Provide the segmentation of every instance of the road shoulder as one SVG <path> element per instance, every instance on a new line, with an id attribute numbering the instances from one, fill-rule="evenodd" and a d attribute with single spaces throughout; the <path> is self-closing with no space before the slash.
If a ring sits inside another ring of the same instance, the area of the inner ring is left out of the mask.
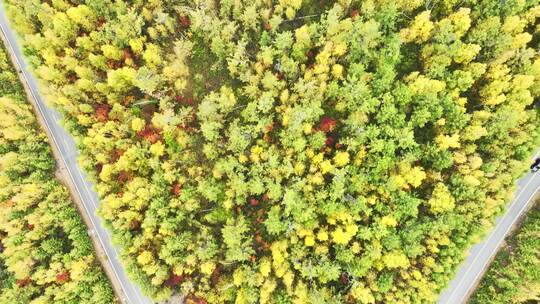
<path id="1" fill-rule="evenodd" d="M 77 210 L 87 228 L 92 226 L 89 216 L 84 207 L 81 199 L 77 192 L 74 184 L 67 172 L 60 151 L 53 138 L 52 134 L 40 112 L 36 101 L 28 85 L 27 81 L 15 56 L 10 42 L 6 39 L 3 29 L 0 32 L 0 38 L 6 49 L 11 61 L 17 72 L 19 79 L 23 86 L 28 101 L 37 120 L 42 131 L 46 134 L 55 162 L 55 175 L 59 182 L 67 188 L 69 192 L 71 200 L 75 203 Z M 123 294 L 122 289 L 115 276 L 104 250 L 99 241 L 91 231 L 93 231 L 90 227 L 88 231 L 96 256 L 108 278 L 118 299 L 123 299 Z"/>

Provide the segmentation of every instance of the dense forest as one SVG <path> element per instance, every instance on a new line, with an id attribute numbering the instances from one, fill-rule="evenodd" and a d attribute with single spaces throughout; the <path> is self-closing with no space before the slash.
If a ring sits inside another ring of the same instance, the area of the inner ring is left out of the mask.
<path id="1" fill-rule="evenodd" d="M 519 230 L 508 240 L 506 245 L 500 250 L 495 259 L 482 280 L 478 289 L 471 299 L 470 304 L 481 304 L 486 303 L 501 304 L 540 303 L 540 205 L 537 201 L 535 207 L 529 212 L 526 219 Z"/>
<path id="2" fill-rule="evenodd" d="M 130 277 L 157 301 L 181 292 L 193 303 L 431 303 L 452 277 L 466 250 L 503 210 L 513 193 L 514 181 L 527 169 L 532 152 L 538 147 L 540 129 L 538 103 L 540 93 L 539 0 L 460 0 L 426 1 L 357 0 L 321 1 L 281 0 L 112 1 L 106 0 L 6 0 L 11 22 L 20 34 L 25 53 L 42 83 L 48 101 L 60 111 L 81 152 L 80 165 L 90 173 L 101 199 L 100 213 L 112 233 Z"/>
<path id="3" fill-rule="evenodd" d="M 24 91 L 4 49 L 0 44 L 0 304 L 71 304 L 75 303 L 94 304 L 110 304 L 116 302 L 110 283 L 99 265 L 93 252 L 92 244 L 87 234 L 87 230 L 70 198 L 66 188 L 56 181 L 54 175 L 54 161 L 47 143 L 47 137 L 39 129 L 25 95 Z"/>

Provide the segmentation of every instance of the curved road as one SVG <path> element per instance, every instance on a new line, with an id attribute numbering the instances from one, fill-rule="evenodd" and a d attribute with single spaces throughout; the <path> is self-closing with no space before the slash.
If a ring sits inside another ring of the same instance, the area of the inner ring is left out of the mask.
<path id="1" fill-rule="evenodd" d="M 77 163 L 78 152 L 74 141 L 71 137 L 60 125 L 60 115 L 54 110 L 46 105 L 39 93 L 37 80 L 31 74 L 18 45 L 15 33 L 9 26 L 3 5 L 0 1 L 0 27 L 7 42 L 6 48 L 16 59 L 15 66 L 28 86 L 31 98 L 33 98 L 38 110 L 44 121 L 56 147 L 60 154 L 63 165 L 82 202 L 90 220 L 92 227 L 89 226 L 92 236 L 98 239 L 112 270 L 114 276 L 112 279 L 117 281 L 122 290 L 123 296 L 122 302 L 132 304 L 149 304 L 153 302 L 143 295 L 138 286 L 129 280 L 120 261 L 117 248 L 113 246 L 109 233 L 104 229 L 101 219 L 97 216 L 96 211 L 98 207 L 98 196 L 96 192 L 92 190 L 92 184 L 87 181 Z"/>
<path id="2" fill-rule="evenodd" d="M 469 254 L 467 258 L 460 266 L 456 275 L 447 288 L 441 293 L 438 304 L 455 304 L 466 303 L 469 297 L 474 291 L 483 274 L 500 247 L 508 233 L 533 202 L 540 187 L 540 171 L 535 173 L 529 173 L 517 182 L 517 187 L 514 199 L 507 207 L 506 212 L 496 220 L 495 228 L 486 235 L 482 242 L 475 245 L 469 250 Z"/>

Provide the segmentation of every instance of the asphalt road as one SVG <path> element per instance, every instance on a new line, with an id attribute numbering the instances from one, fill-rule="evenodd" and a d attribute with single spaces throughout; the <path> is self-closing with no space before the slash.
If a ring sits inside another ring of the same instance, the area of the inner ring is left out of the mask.
<path id="1" fill-rule="evenodd" d="M 61 159 L 69 177 L 72 181 L 88 215 L 92 223 L 91 232 L 92 236 L 97 238 L 103 249 L 113 272 L 124 294 L 123 302 L 131 304 L 149 304 L 153 302 L 142 294 L 138 286 L 129 280 L 120 261 L 118 249 L 113 246 L 110 236 L 107 230 L 103 227 L 102 222 L 96 212 L 99 200 L 96 192 L 92 190 L 92 184 L 88 182 L 77 163 L 78 152 L 74 141 L 70 135 L 64 130 L 60 124 L 60 115 L 54 110 L 46 105 L 39 93 L 38 84 L 37 80 L 31 74 L 25 61 L 13 30 L 9 27 L 4 8 L 0 1 L 0 27 L 8 42 L 7 49 L 15 55 L 16 59 L 16 68 L 20 70 L 30 89 L 31 94 L 37 105 L 38 110 L 45 122 L 53 139 L 54 143 L 61 155 Z"/>
<path id="2" fill-rule="evenodd" d="M 460 266 L 456 275 L 449 285 L 448 288 L 441 293 L 438 304 L 455 304 L 466 303 L 489 264 L 503 242 L 508 233 L 524 212 L 526 212 L 535 195 L 540 188 L 540 171 L 535 173 L 530 172 L 517 182 L 517 189 L 513 201 L 508 205 L 505 213 L 496 220 L 495 228 L 487 234 L 482 242 L 475 245 L 470 249 L 468 257 Z"/>

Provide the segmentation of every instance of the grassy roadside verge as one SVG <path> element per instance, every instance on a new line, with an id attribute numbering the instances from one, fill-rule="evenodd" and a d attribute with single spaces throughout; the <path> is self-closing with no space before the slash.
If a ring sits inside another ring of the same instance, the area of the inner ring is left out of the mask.
<path id="1" fill-rule="evenodd" d="M 177 292 L 198 303 L 335 303 L 356 302 L 407 303 L 435 301 L 437 292 L 447 283 L 474 237 L 502 210 L 517 177 L 524 171 L 538 133 L 538 115 L 532 105 L 539 95 L 540 61 L 534 30 L 539 11 L 530 4 L 510 10 L 471 3 L 458 9 L 440 6 L 432 11 L 425 7 L 341 2 L 331 7 L 313 1 L 291 1 L 288 7 L 260 1 L 249 7 L 225 5 L 218 9 L 211 0 L 180 7 L 168 1 L 125 3 L 121 2 L 43 3 L 31 6 L 8 0 L 11 17 L 22 38 L 25 55 L 48 92 L 46 97 L 64 116 L 65 125 L 79 142 L 81 167 L 88 172 L 101 199 L 99 212 L 118 246 L 129 278 L 153 299 L 165 299 Z M 202 59 L 213 64 L 206 70 L 195 64 Z M 410 9 L 411 16 L 400 13 Z"/>
<path id="2" fill-rule="evenodd" d="M 469 301 L 472 304 L 495 303 L 537 303 L 540 299 L 540 205 L 538 200 L 528 213 L 522 224 L 508 240 L 505 245 L 499 251 L 490 267 L 484 276 L 478 288 Z"/>

